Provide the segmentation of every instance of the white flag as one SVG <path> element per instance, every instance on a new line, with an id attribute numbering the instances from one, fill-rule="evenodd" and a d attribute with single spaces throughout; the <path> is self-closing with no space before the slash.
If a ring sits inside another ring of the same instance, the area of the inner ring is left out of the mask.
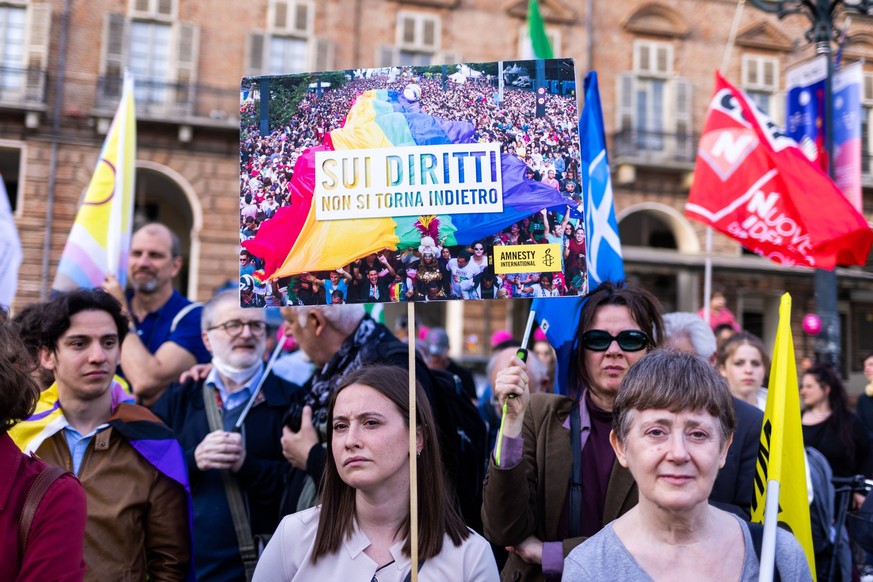
<path id="1" fill-rule="evenodd" d="M 8 310 L 16 294 L 18 283 L 18 273 L 22 260 L 22 254 L 21 243 L 12 213 L 2 176 L 0 176 L 0 309 Z"/>

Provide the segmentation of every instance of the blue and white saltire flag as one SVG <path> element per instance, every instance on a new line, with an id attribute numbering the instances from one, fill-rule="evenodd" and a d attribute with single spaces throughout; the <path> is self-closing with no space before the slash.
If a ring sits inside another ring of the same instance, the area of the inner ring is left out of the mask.
<path id="1" fill-rule="evenodd" d="M 4 182 L 0 175 L 0 310 L 8 310 L 17 292 L 19 268 L 22 262 L 22 248 L 18 232 L 15 223 Z"/>
<path id="2" fill-rule="evenodd" d="M 573 394 L 576 386 L 575 380 L 572 376 L 571 365 L 581 308 L 586 299 L 583 295 L 552 298 L 537 298 L 532 301 L 531 309 L 536 312 L 536 319 L 556 353 L 555 383 L 554 392 L 563 395 Z"/>
<path id="3" fill-rule="evenodd" d="M 616 221 L 612 187 L 607 155 L 601 104 L 596 71 L 588 72 L 585 81 L 585 101 L 579 124 L 579 132 L 581 144 L 581 165 L 589 290 L 593 290 L 604 281 L 616 283 L 624 281 L 624 271 L 620 240 Z M 585 297 L 568 297 L 553 299 L 535 299 L 532 304 L 541 328 L 557 354 L 555 381 L 555 393 L 575 395 L 576 379 L 572 377 L 572 360 L 581 309 L 585 301 Z"/>
<path id="4" fill-rule="evenodd" d="M 621 246 L 615 213 L 613 192 L 607 154 L 602 112 L 596 70 L 587 74 L 585 81 L 585 101 L 579 124 L 579 131 L 581 146 L 581 168 L 585 223 L 589 290 L 593 290 L 604 281 L 619 282 L 625 279 Z"/>

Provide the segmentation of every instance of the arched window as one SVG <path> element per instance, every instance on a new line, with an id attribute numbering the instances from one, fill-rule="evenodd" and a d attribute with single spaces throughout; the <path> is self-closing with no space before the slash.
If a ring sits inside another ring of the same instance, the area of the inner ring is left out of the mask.
<path id="1" fill-rule="evenodd" d="M 138 161 L 136 187 L 134 217 L 134 229 L 148 222 L 159 222 L 165 225 L 179 238 L 183 260 L 182 268 L 174 281 L 174 287 L 182 294 L 192 299 L 197 299 L 199 256 L 199 234 L 202 224 L 202 215 L 199 201 L 187 181 L 171 169 L 149 162 Z"/>
<path id="2" fill-rule="evenodd" d="M 641 246 L 655 248 L 677 249 L 677 243 L 669 224 L 653 213 L 644 211 L 635 213 L 623 219 L 619 226 L 619 233 L 623 245 L 634 246 Z"/>

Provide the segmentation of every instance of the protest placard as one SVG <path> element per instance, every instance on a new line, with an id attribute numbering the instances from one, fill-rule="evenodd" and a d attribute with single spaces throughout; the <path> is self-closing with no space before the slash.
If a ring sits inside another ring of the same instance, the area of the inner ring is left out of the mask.
<path id="1" fill-rule="evenodd" d="M 253 306 L 358 303 L 576 295 L 587 293 L 583 218 L 579 208 L 579 152 L 574 65 L 571 59 L 544 60 L 423 67 L 400 67 L 247 78 L 241 84 L 240 203 L 240 284 L 242 305 Z"/>

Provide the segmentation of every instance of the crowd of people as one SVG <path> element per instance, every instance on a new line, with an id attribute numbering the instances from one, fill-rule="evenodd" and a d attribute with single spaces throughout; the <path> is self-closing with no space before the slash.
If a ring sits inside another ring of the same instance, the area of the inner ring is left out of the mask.
<path id="1" fill-rule="evenodd" d="M 423 237 L 420 247 L 395 252 L 388 250 L 370 254 L 333 271 L 305 272 L 298 276 L 270 281 L 263 285 L 256 281 L 254 257 L 245 249 L 240 250 L 242 305 L 253 307 L 428 301 L 483 299 L 528 298 L 587 294 L 588 287 L 583 226 L 571 220 L 569 211 L 559 217 L 555 213 L 543 211 L 532 220 L 527 218 L 509 227 L 493 238 L 476 241 L 470 245 L 440 245 L 430 236 Z M 555 243 L 563 246 L 563 269 L 553 271 L 495 274 L 494 245 Z"/>
<path id="2" fill-rule="evenodd" d="M 416 417 L 409 423 L 409 347 L 356 304 L 283 307 L 276 355 L 294 341 L 297 350 L 271 359 L 273 334 L 263 310 L 240 307 L 236 290 L 219 292 L 204 305 L 178 301 L 170 282 L 179 265 L 171 234 L 153 223 L 138 230 L 132 243 L 128 291 L 107 278 L 104 289 L 71 291 L 0 318 L 0 457 L 0 477 L 0 578 L 12 580 L 213 580 L 408 579 L 416 566 L 420 580 L 758 579 L 760 526 L 749 523 L 763 415 L 760 396 L 769 365 L 765 347 L 756 336 L 735 329 L 719 345 L 712 325 L 693 313 L 663 313 L 656 298 L 641 288 L 605 283 L 592 290 L 580 312 L 572 359 L 560 363 L 542 333 L 533 335 L 529 357 L 519 358 L 519 337 L 494 338 L 486 392 L 479 397 L 471 376 L 450 354 L 449 334 L 435 327 L 422 337 L 416 357 Z M 821 465 L 835 476 L 871 475 L 870 403 L 862 397 L 855 416 L 838 373 L 817 364 L 801 374 L 802 426 L 814 484 Z M 812 570 L 800 545 L 788 531 L 777 531 L 776 568 L 782 580 L 809 580 Z M 128 372 L 126 353 L 144 350 L 182 377 L 157 388 Z M 821 579 L 834 563 L 839 579 L 848 580 L 865 559 L 834 551 L 834 538 L 824 539 L 813 566 Z M 351 293 L 352 269 L 308 280 L 313 287 Z M 810 514 L 833 516 L 833 503 L 817 486 Z M 557 366 L 572 366 L 573 384 L 554 388 Z M 199 336 L 185 331 L 185 320 L 194 312 Z M 417 522 L 410 517 L 411 490 L 417 491 Z M 398 336 L 411 326 L 398 321 Z"/>
<path id="3" fill-rule="evenodd" d="M 466 245 L 445 245 L 439 236 L 422 235 L 422 247 L 433 246 L 437 253 L 447 252 L 447 256 L 439 259 L 444 268 L 454 258 L 452 279 L 464 278 L 472 268 L 456 265 L 466 251 L 472 256 L 481 276 L 490 262 L 493 266 L 493 245 L 559 242 L 563 245 L 563 269 L 548 274 L 549 282 L 543 282 L 543 273 L 503 276 L 492 272 L 469 283 L 470 288 L 461 289 L 447 279 L 429 287 L 415 279 L 425 259 L 417 248 L 380 252 L 379 284 L 383 289 L 366 289 L 367 273 L 361 270 L 374 264 L 373 256 L 342 267 L 353 277 L 344 281 L 351 288 L 334 296 L 334 286 L 313 283 L 330 279 L 330 272 L 306 273 L 264 282 L 253 274 L 264 265 L 262 259 L 241 249 L 241 285 L 251 306 L 289 305 L 383 301 L 429 301 L 456 298 L 524 297 L 584 294 L 587 289 L 583 222 L 575 206 L 580 200 L 579 147 L 575 97 L 551 93 L 546 100 L 545 116 L 537 117 L 534 92 L 507 86 L 499 103 L 497 81 L 490 76 L 472 77 L 462 84 L 425 76 L 414 76 L 411 68 L 390 76 L 355 77 L 343 85 L 305 93 L 287 122 L 262 136 L 254 99 L 243 103 L 241 110 L 242 127 L 240 149 L 240 240 L 254 239 L 262 225 L 281 208 L 292 204 L 290 187 L 296 160 L 308 148 L 323 145 L 330 131 L 343 127 L 348 111 L 359 95 L 370 89 L 404 90 L 411 82 L 420 88 L 419 111 L 442 119 L 471 123 L 476 141 L 501 144 L 501 151 L 516 156 L 527 165 L 526 179 L 535 180 L 556 188 L 570 204 L 566 210 L 534 213 L 491 237 Z M 477 256 L 477 245 L 485 249 Z M 244 252 L 247 263 L 242 266 Z"/>

